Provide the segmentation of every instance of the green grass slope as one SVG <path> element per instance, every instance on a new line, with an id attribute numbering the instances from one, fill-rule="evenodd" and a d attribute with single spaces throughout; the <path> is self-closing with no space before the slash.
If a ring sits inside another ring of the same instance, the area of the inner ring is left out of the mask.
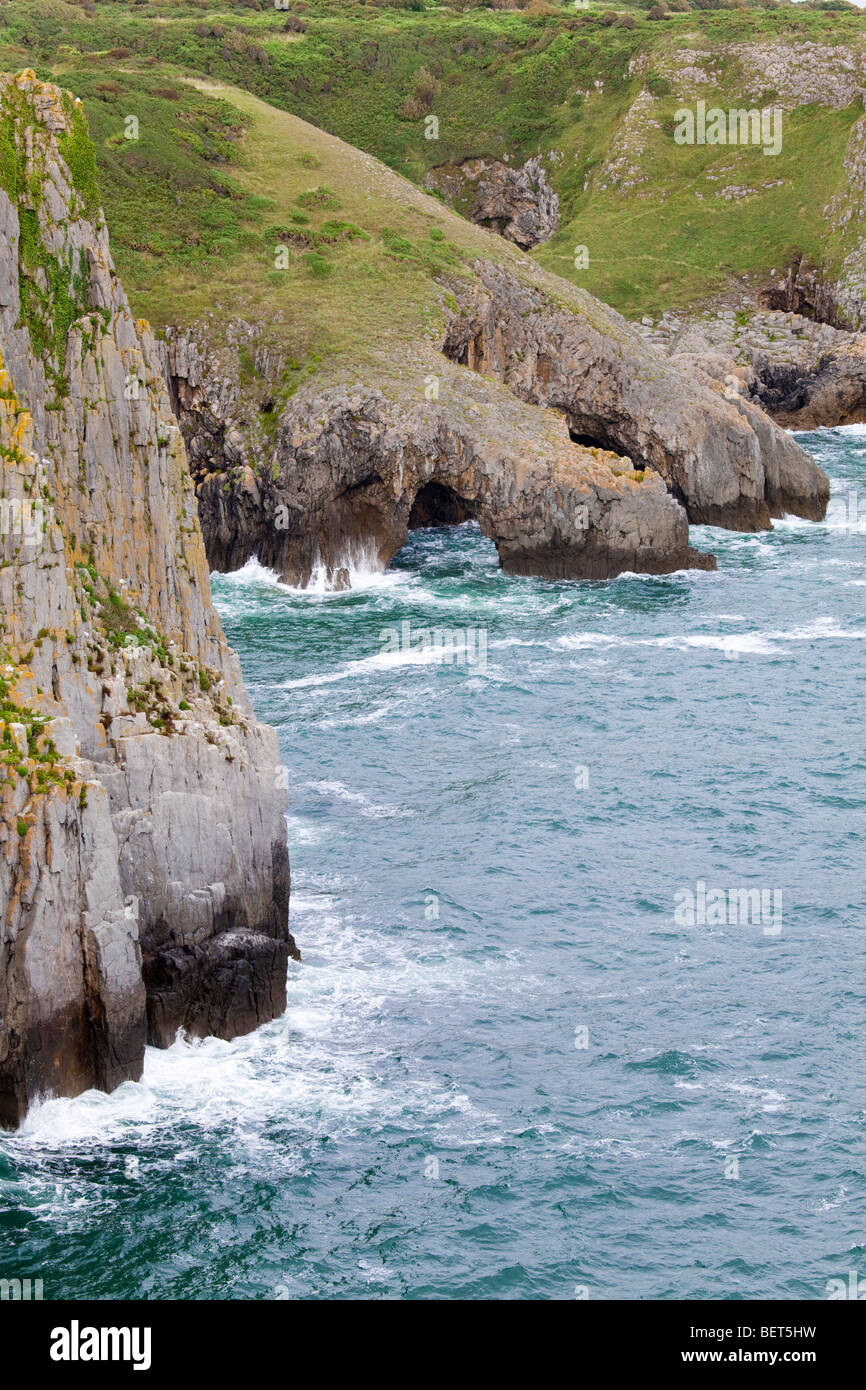
<path id="1" fill-rule="evenodd" d="M 432 166 L 481 154 L 518 162 L 541 152 L 560 198 L 563 222 L 556 238 L 533 253 L 541 264 L 635 316 L 725 295 L 802 255 L 834 274 L 859 235 L 855 219 L 843 224 L 820 213 L 844 183 L 843 160 L 852 125 L 864 114 L 861 96 L 840 108 L 806 100 L 787 113 L 782 154 L 771 160 L 752 147 L 683 148 L 673 144 L 673 114 L 683 97 L 676 64 L 683 49 L 717 53 L 717 80 L 702 93 L 711 105 L 745 105 L 741 46 L 778 54 L 807 45 L 863 56 L 866 51 L 866 15 L 846 8 L 703 8 L 652 20 L 635 0 L 612 11 L 537 0 L 520 10 L 475 4 L 355 3 L 351 0 L 292 0 L 291 12 L 259 3 L 66 3 L 62 0 L 16 0 L 0 9 L 0 67 L 28 66 L 82 94 L 96 145 L 104 202 L 117 258 L 133 301 L 156 323 L 170 316 L 171 304 L 195 300 L 200 266 L 208 266 L 223 299 L 248 276 L 235 263 L 247 264 L 286 211 L 272 152 L 258 149 L 242 99 L 190 86 L 187 77 L 230 86 L 329 131 L 420 184 Z M 321 301 L 345 291 L 344 320 L 363 291 L 363 274 L 381 240 L 374 226 L 371 240 L 323 224 L 350 221 L 348 180 L 340 197 L 345 209 L 315 223 L 315 236 L 289 238 Z M 609 178 L 609 161 L 635 134 L 629 113 L 643 92 L 653 101 L 649 118 L 637 123 L 639 183 L 619 184 Z M 318 350 L 345 329 L 323 310 Z M 125 139 L 125 121 L 133 115 L 139 122 L 139 140 Z M 575 267 L 574 247 L 588 246 L 589 267 Z M 428 115 L 438 119 L 438 140 L 425 139 Z M 769 79 L 761 101 L 778 99 Z"/>

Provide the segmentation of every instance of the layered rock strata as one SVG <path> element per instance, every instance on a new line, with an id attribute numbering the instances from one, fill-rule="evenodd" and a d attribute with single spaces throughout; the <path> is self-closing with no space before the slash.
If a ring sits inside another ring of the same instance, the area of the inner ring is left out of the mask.
<path id="1" fill-rule="evenodd" d="M 286 964 L 294 945 L 288 932 L 289 875 L 279 750 L 274 732 L 257 723 L 210 599 L 208 570 L 182 438 L 170 408 L 156 345 L 145 321 L 134 321 L 113 269 L 80 102 L 28 73 L 0 80 L 0 124 L 5 153 L 0 182 L 0 445 L 3 473 L 0 564 L 0 1123 L 16 1125 L 37 1097 L 113 1087 L 140 1074 L 146 1040 L 166 1046 L 178 1030 L 230 1037 L 271 1018 L 284 1008 Z"/>
<path id="2" fill-rule="evenodd" d="M 773 518 L 789 512 L 813 520 L 824 516 L 829 495 L 827 479 L 808 454 L 755 404 L 681 362 L 665 360 L 623 319 L 585 294 L 580 312 L 568 304 L 555 305 L 544 292 L 491 263 L 479 262 L 474 284 L 456 289 L 458 308 L 449 325 L 443 349 L 451 359 L 502 381 L 519 398 L 563 411 L 573 438 L 628 455 L 636 466 L 653 468 L 683 504 L 690 521 L 742 530 L 766 529 Z"/>

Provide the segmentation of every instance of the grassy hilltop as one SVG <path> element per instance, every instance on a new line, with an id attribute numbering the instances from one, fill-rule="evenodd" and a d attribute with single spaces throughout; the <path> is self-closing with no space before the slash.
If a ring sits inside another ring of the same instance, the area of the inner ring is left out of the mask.
<path id="1" fill-rule="evenodd" d="M 391 226 L 394 212 L 355 220 L 351 162 L 329 204 L 327 179 L 309 132 L 296 150 L 278 120 L 280 110 L 301 118 L 372 154 L 419 184 L 432 166 L 482 154 L 519 163 L 540 152 L 560 199 L 563 223 L 555 237 L 532 253 L 541 264 L 634 316 L 693 304 L 784 267 L 797 255 L 835 272 L 857 237 L 857 220 L 820 216 L 846 182 L 843 162 L 852 127 L 863 114 L 862 87 L 830 105 L 804 85 L 803 100 L 772 87 L 772 72 L 803 47 L 866 55 L 866 16 L 845 6 L 696 7 L 656 18 L 632 0 L 614 10 L 538 0 L 516 10 L 495 5 L 291 0 L 290 11 L 261 3 L 66 3 L 62 0 L 17 0 L 0 8 L 0 68 L 31 66 L 84 98 L 116 260 L 134 304 L 158 325 L 200 307 L 219 281 L 219 300 L 243 314 L 246 295 L 277 298 L 284 292 L 271 258 L 274 244 L 289 245 L 296 282 L 305 285 L 321 324 L 301 350 L 318 354 L 346 333 L 366 276 L 396 283 L 381 299 L 384 322 L 413 310 L 401 307 L 401 277 L 460 255 L 453 226 L 439 243 L 407 213 L 407 226 Z M 711 80 L 697 94 L 722 107 L 786 102 L 785 140 L 776 159 L 753 147 L 678 147 L 672 139 L 674 110 L 696 93 L 681 76 L 694 54 L 713 54 Z M 764 89 L 747 97 L 749 52 L 771 72 Z M 575 246 L 589 247 L 589 267 L 575 269 Z M 438 117 L 439 139 L 425 139 L 425 117 Z M 139 139 L 125 138 L 128 117 L 138 120 Z M 261 272 L 263 255 L 271 254 L 270 275 Z"/>

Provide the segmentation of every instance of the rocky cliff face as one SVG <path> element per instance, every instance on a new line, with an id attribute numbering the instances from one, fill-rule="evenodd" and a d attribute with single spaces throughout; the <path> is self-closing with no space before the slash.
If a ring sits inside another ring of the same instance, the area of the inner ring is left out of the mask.
<path id="1" fill-rule="evenodd" d="M 320 570 L 331 588 L 347 587 L 353 563 L 383 569 L 414 527 L 445 524 L 474 517 L 496 545 L 505 570 L 551 578 L 603 578 L 625 570 L 659 573 L 694 565 L 712 567 L 713 559 L 689 549 L 687 517 L 658 477 L 603 449 L 579 447 L 570 441 L 562 419 L 551 412 L 540 412 L 443 362 L 437 379 L 438 399 L 414 403 L 396 381 L 373 388 L 350 383 L 297 397 L 281 421 L 274 468 L 203 472 L 198 491 L 204 533 L 213 564 L 231 570 L 254 554 L 291 584 L 304 585 Z"/>
<path id="2" fill-rule="evenodd" d="M 827 479 L 807 454 L 758 408 L 735 394 L 731 400 L 713 383 L 683 368 L 658 359 L 618 315 L 584 296 L 582 313 L 551 303 L 548 297 L 501 268 L 479 262 L 475 287 L 458 294 L 459 311 L 452 320 L 443 349 L 449 357 L 503 381 L 522 399 L 557 408 L 567 416 L 571 438 L 626 454 L 637 466 L 653 468 L 682 503 L 690 521 L 748 531 L 767 528 L 771 518 L 788 512 L 814 520 L 824 516 L 829 495 Z"/>
<path id="3" fill-rule="evenodd" d="M 3 472 L 0 562 L 0 1122 L 15 1125 L 36 1097 L 115 1085 L 140 1074 L 145 1039 L 165 1046 L 179 1028 L 229 1037 L 272 1017 L 284 1007 L 286 958 L 294 948 L 287 925 L 289 880 L 278 747 L 274 733 L 256 722 L 210 599 L 208 573 L 184 446 L 164 385 L 158 351 L 146 322 L 134 321 L 113 270 L 80 103 L 26 73 L 0 80 L 0 442 Z"/>

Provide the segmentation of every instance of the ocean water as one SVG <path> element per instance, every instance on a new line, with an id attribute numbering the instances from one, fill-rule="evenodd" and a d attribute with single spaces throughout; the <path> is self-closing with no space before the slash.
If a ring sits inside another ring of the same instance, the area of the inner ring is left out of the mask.
<path id="1" fill-rule="evenodd" d="M 145 1298 L 824 1299 L 828 1280 L 866 1272 L 866 1082 L 863 1063 L 866 751 L 862 678 L 866 662 L 866 427 L 804 437 L 834 483 L 828 523 L 786 521 L 755 537 L 698 528 L 694 542 L 719 554 L 719 572 L 558 584 L 504 576 L 475 526 L 415 533 L 386 576 L 360 575 L 350 594 L 290 591 L 257 565 L 213 581 L 215 596 L 259 714 L 278 728 L 289 779 L 294 931 L 304 960 L 290 967 L 287 1015 L 250 1037 L 149 1051 L 143 1083 L 39 1107 L 19 1134 L 0 1138 L 0 1275 L 43 1277 L 46 1297 Z M 473 634 L 463 662 L 418 647 L 424 628 Z M 759 890 L 745 911 L 732 889 Z"/>

